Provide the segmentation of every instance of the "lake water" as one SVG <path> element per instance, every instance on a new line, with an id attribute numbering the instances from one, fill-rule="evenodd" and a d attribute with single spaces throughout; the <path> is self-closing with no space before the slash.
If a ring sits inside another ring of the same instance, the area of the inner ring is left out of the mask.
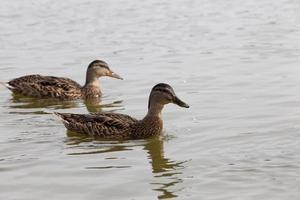
<path id="1" fill-rule="evenodd" d="M 300 0 L 227 0 L 176 0 L 172 1 L 164 0 L 139 1 L 135 0 L 68 0 L 62 1 L 40 0 L 2 0 L 0 8 L 0 80 L 5 81 L 26 74 L 39 74 L 71 77 L 80 83 L 84 83 L 86 66 L 94 59 L 102 59 L 108 62 L 113 70 L 124 77 L 123 81 L 106 78 L 101 79 L 104 95 L 101 106 L 96 107 L 77 101 L 63 103 L 12 96 L 8 90 L 0 87 L 0 199 L 12 200 L 93 199 L 179 199 L 206 200 L 219 199 L 242 200 L 262 199 L 267 200 L 300 199 Z M 112 111 L 125 113 L 141 119 L 146 112 L 148 96 L 152 86 L 160 82 L 166 82 L 173 86 L 179 97 L 191 105 L 190 110 L 171 105 L 166 106 L 163 113 L 165 131 L 163 136 L 147 140 L 127 141 L 98 141 L 68 133 L 62 124 L 51 114 L 56 111 L 62 112 L 87 113 L 91 111 Z"/>

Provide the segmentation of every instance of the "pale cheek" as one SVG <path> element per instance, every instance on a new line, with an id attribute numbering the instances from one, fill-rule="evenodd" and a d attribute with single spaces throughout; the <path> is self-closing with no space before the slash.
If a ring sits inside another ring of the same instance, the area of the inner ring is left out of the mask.
<path id="1" fill-rule="evenodd" d="M 106 76 L 107 74 L 108 73 L 104 71 L 100 69 L 101 70 L 97 70 L 97 75 L 100 76 Z"/>
<path id="2" fill-rule="evenodd" d="M 173 102 L 171 100 L 167 99 L 165 99 L 164 102 L 164 104 L 167 104 Z"/>

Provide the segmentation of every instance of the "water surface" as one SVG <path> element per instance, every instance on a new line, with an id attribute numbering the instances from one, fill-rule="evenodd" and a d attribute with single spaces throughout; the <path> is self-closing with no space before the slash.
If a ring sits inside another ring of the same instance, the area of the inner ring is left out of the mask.
<path id="1" fill-rule="evenodd" d="M 86 66 L 94 59 L 102 59 L 108 62 L 113 70 L 124 77 L 124 81 L 101 78 L 104 95 L 100 106 L 94 106 L 81 101 L 57 102 L 14 96 L 4 88 L 0 88 L 0 199 L 75 199 L 191 199 L 195 200 L 226 199 L 234 200 L 269 199 L 299 199 L 300 195 L 300 9 L 300 2 L 296 0 L 254 0 L 250 1 L 232 0 L 193 0 L 181 1 L 153 0 L 144 2 L 135 0 L 110 1 L 96 0 L 37 1 L 29 0 L 2 0 L 0 8 L 0 80 L 4 81 L 26 74 L 47 74 L 70 77 L 80 83 L 84 82 Z M 56 111 L 82 113 L 106 111 L 122 112 L 141 119 L 146 112 L 148 96 L 152 86 L 159 82 L 166 82 L 173 86 L 179 96 L 192 106 L 188 110 L 168 104 L 163 113 L 165 130 L 163 136 L 147 140 L 129 141 L 99 141 L 67 132 L 61 123 L 51 114 Z"/>

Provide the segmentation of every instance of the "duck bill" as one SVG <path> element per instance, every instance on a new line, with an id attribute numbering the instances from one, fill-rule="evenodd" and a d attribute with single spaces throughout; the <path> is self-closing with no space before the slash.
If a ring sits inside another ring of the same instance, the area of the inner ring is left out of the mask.
<path id="1" fill-rule="evenodd" d="M 123 78 L 117 74 L 113 72 L 112 71 L 110 77 L 118 79 L 123 80 Z"/>
<path id="2" fill-rule="evenodd" d="M 174 103 L 179 106 L 182 107 L 189 108 L 189 105 L 184 102 L 181 100 L 176 96 L 175 95 Z"/>

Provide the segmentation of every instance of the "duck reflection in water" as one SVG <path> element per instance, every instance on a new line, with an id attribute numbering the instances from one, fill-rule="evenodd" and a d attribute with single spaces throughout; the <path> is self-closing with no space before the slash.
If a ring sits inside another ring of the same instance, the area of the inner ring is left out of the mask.
<path id="1" fill-rule="evenodd" d="M 107 153 L 125 151 L 131 151 L 138 147 L 142 146 L 146 153 L 147 153 L 147 157 L 152 169 L 153 180 L 149 184 L 154 186 L 153 190 L 158 192 L 157 198 L 160 199 L 173 198 L 177 197 L 176 192 L 174 188 L 177 184 L 182 182 L 182 179 L 178 176 L 181 174 L 184 167 L 184 161 L 175 161 L 165 157 L 164 148 L 164 142 L 166 139 L 165 137 L 159 136 L 143 140 L 129 141 L 118 141 L 96 140 L 94 138 L 78 133 L 67 131 L 66 133 L 68 138 L 66 142 L 68 145 L 72 145 L 72 151 L 74 150 L 73 145 L 78 145 L 82 143 L 87 143 L 89 149 L 84 151 L 70 153 L 67 155 L 81 155 L 92 154 Z M 129 168 L 132 166 L 101 166 L 99 167 L 88 167 L 88 169 L 92 169 L 125 168 Z M 100 145 L 90 145 L 91 141 L 92 142 Z"/>
<path id="2" fill-rule="evenodd" d="M 183 162 L 174 161 L 170 159 L 165 157 L 164 152 L 164 139 L 160 137 L 156 137 L 148 140 L 144 146 L 144 150 L 148 153 L 148 158 L 149 162 L 152 166 L 152 171 L 155 182 L 151 183 L 151 184 L 160 186 L 153 190 L 161 192 L 163 193 L 158 195 L 158 199 L 162 199 L 178 197 L 173 190 L 172 192 L 170 188 L 183 181 L 177 176 L 183 172 L 179 171 L 184 168 Z"/>
<path id="3" fill-rule="evenodd" d="M 89 99 L 84 101 L 84 103 L 89 113 L 95 113 L 102 112 L 103 110 L 103 108 L 119 108 L 123 106 L 120 104 L 124 101 L 121 100 L 112 102 L 113 103 L 101 104 L 101 99 L 99 98 L 92 98 L 94 99 Z M 120 109 L 116 109 L 118 110 Z M 114 110 L 115 112 L 115 109 Z"/>
<path id="4" fill-rule="evenodd" d="M 12 108 L 29 109 L 42 108 L 46 108 L 50 107 L 56 109 L 66 109 L 71 108 L 78 107 L 79 101 L 62 101 L 57 99 L 49 98 L 43 99 L 39 99 L 31 97 L 27 97 L 23 95 L 19 94 L 16 94 L 12 93 L 12 97 L 10 101 L 13 103 L 9 106 Z"/>
<path id="5" fill-rule="evenodd" d="M 20 94 L 16 94 L 12 93 L 12 98 L 10 99 L 11 103 L 8 107 L 15 109 L 43 109 L 43 110 L 39 111 L 35 111 L 34 113 L 39 114 L 47 114 L 49 113 L 43 111 L 47 108 L 56 109 L 54 110 L 61 109 L 66 109 L 77 108 L 81 106 L 82 105 L 82 101 L 80 100 L 76 100 L 64 101 L 57 99 L 51 98 L 47 98 L 41 99 L 29 97 Z M 111 102 L 112 103 L 101 104 L 101 98 L 93 98 L 86 100 L 83 102 L 86 107 L 86 108 L 89 113 L 93 113 L 102 112 L 104 107 L 105 108 L 113 108 L 114 110 L 118 110 L 122 107 L 121 103 L 123 102 L 122 100 Z M 30 112 L 20 112 L 23 113 L 32 113 Z"/>

